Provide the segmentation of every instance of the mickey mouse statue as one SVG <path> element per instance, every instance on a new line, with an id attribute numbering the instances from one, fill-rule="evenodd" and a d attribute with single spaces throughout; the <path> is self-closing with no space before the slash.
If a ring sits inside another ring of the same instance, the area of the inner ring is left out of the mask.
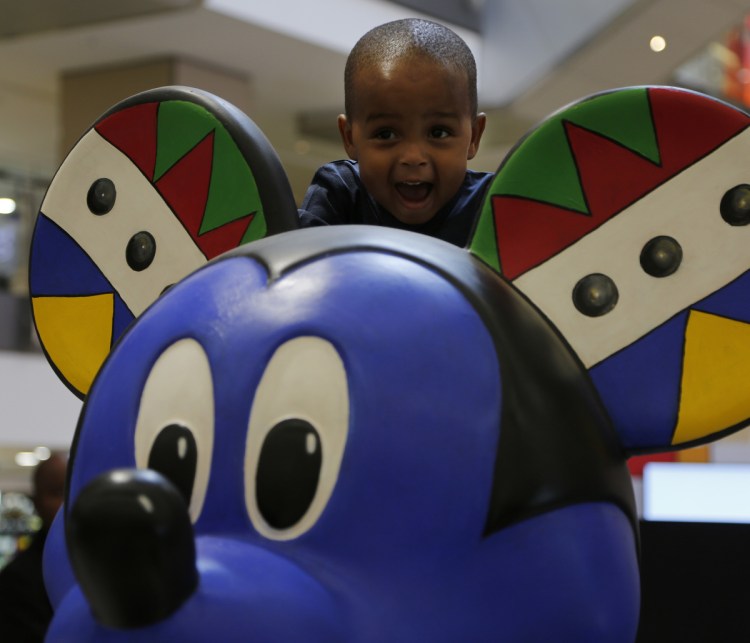
<path id="1" fill-rule="evenodd" d="M 48 358 L 66 383 L 85 400 L 72 449 L 65 505 L 48 535 L 44 572 L 55 614 L 47 641 L 336 642 L 634 641 L 639 621 L 638 522 L 625 459 L 637 451 L 681 448 L 735 430 L 750 418 L 750 402 L 729 392 L 699 396 L 701 369 L 743 336 L 724 329 L 750 320 L 741 252 L 748 230 L 740 159 L 746 158 L 746 115 L 711 98 L 671 88 L 628 88 L 585 99 L 550 117 L 511 151 L 496 176 L 469 249 L 400 230 L 358 226 L 296 230 L 294 204 L 277 158 L 250 120 L 216 96 L 175 86 L 137 95 L 105 114 L 66 159 L 47 193 L 35 234 L 30 269 L 35 322 Z M 202 247 L 201 235 L 240 219 L 242 228 L 210 256 L 192 251 L 193 264 L 161 260 L 176 248 Z M 711 231 L 722 227 L 720 242 L 693 228 L 710 217 Z M 95 352 L 86 348 L 84 323 L 102 338 Z M 697 114 L 713 124 L 710 134 L 693 124 Z M 96 249 L 107 218 L 106 252 Z M 212 155 L 228 159 L 216 176 Z M 692 328 L 706 314 L 717 324 Z M 621 118 L 636 113 L 638 127 Z M 675 244 L 648 244 L 663 236 Z"/>

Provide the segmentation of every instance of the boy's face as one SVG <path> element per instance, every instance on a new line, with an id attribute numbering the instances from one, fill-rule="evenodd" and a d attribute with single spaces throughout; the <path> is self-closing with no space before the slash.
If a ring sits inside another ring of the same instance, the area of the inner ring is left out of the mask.
<path id="1" fill-rule="evenodd" d="M 429 60 L 402 58 L 391 64 L 369 66 L 358 73 L 353 82 L 353 108 L 349 119 L 342 115 L 339 119 L 339 127 L 346 151 L 351 159 L 358 161 L 362 183 L 375 200 L 402 223 L 414 225 L 427 222 L 456 194 L 464 180 L 468 160 L 475 156 L 485 124 L 485 115 L 476 116 L 470 112 L 468 82 L 464 74 Z"/>

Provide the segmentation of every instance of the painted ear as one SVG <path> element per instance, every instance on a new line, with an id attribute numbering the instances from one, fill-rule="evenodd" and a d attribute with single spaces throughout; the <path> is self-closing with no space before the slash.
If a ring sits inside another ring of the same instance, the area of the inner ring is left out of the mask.
<path id="1" fill-rule="evenodd" d="M 84 397 L 102 362 L 120 335 L 164 290 L 216 256 L 243 243 L 297 227 L 296 206 L 288 180 L 275 151 L 257 126 L 240 110 L 216 96 L 196 89 L 175 86 L 155 89 L 133 96 L 110 109 L 84 134 L 60 166 L 47 191 L 32 236 L 29 275 L 34 324 L 46 356 L 64 383 L 79 397 Z"/>
<path id="2" fill-rule="evenodd" d="M 750 398 L 745 387 L 750 374 L 750 208 L 747 159 L 750 154 L 750 117 L 736 108 L 698 93 L 667 87 L 640 87 L 615 90 L 583 99 L 550 116 L 518 143 L 502 163 L 488 193 L 469 250 L 507 278 L 539 308 L 566 339 L 590 373 L 626 450 L 631 453 L 679 448 L 708 441 L 744 426 L 750 417 Z"/>

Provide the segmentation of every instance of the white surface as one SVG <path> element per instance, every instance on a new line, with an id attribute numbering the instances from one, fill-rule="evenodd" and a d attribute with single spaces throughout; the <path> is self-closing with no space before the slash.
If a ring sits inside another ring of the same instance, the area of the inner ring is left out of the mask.
<path id="1" fill-rule="evenodd" d="M 67 389 L 54 372 L 43 355 L 22 353 L 0 352 L 0 407 L 2 411 L 2 420 L 0 424 L 0 445 L 44 445 L 51 448 L 68 449 L 72 440 L 81 406 L 81 401 Z"/>
<path id="2" fill-rule="evenodd" d="M 684 463 L 666 463 L 654 462 L 646 464 L 643 474 L 643 516 L 645 520 L 660 521 L 714 522 L 733 523 L 750 523 L 750 464 Z"/>
<path id="3" fill-rule="evenodd" d="M 67 157 L 54 179 L 41 206 L 41 211 L 70 235 L 102 271 L 133 314 L 138 316 L 160 295 L 164 288 L 181 280 L 184 276 L 206 263 L 206 259 L 181 223 L 151 183 L 128 157 L 108 142 L 95 130 L 89 130 Z M 154 236 L 157 250 L 148 271 L 135 271 L 129 267 L 124 250 L 130 238 L 141 230 L 147 230 Z M 87 189 L 102 175 L 114 180 L 118 195 L 111 211 L 105 215 L 92 217 L 86 203 Z"/>
<path id="4" fill-rule="evenodd" d="M 720 289 L 747 270 L 747 248 L 750 241 L 750 226 L 730 226 L 721 218 L 718 205 L 729 188 L 746 182 L 745 159 L 750 148 L 750 131 L 744 131 L 634 203 L 564 250 L 513 281 L 554 323 L 589 368 L 636 341 L 697 301 Z M 613 279 L 619 291 L 619 301 L 612 311 L 599 317 L 586 317 L 575 308 L 571 295 L 578 280 L 591 273 L 602 273 Z M 669 235 L 678 241 L 683 251 L 683 260 L 675 274 L 663 279 L 653 278 L 640 267 L 639 256 L 645 244 L 657 235 Z"/>

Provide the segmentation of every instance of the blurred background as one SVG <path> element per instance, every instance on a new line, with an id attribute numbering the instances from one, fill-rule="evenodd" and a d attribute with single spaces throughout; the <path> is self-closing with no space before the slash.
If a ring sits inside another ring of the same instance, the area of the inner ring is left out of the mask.
<path id="1" fill-rule="evenodd" d="M 52 450 L 69 448 L 81 403 L 62 385 L 42 355 L 31 326 L 28 299 L 27 270 L 29 239 L 43 195 L 60 162 L 92 122 L 110 106 L 139 91 L 169 84 L 192 85 L 215 93 L 243 109 L 267 135 L 280 157 L 299 201 L 317 166 L 343 156 L 335 121 L 343 106 L 343 71 L 346 55 L 359 37 L 373 26 L 397 18 L 418 16 L 439 20 L 454 28 L 469 43 L 478 61 L 480 109 L 488 114 L 488 129 L 473 169 L 493 170 L 522 135 L 551 112 L 589 94 L 621 86 L 667 84 L 700 90 L 742 107 L 750 106 L 750 3 L 740 0 L 280 0 L 267 3 L 255 0 L 0 0 L 0 408 L 0 534 L 18 532 L 18 518 L 31 512 L 28 500 L 30 469 Z M 707 447 L 659 459 L 744 465 L 750 463 L 750 443 L 745 431 Z M 634 479 L 640 500 L 644 459 L 632 462 Z"/>

